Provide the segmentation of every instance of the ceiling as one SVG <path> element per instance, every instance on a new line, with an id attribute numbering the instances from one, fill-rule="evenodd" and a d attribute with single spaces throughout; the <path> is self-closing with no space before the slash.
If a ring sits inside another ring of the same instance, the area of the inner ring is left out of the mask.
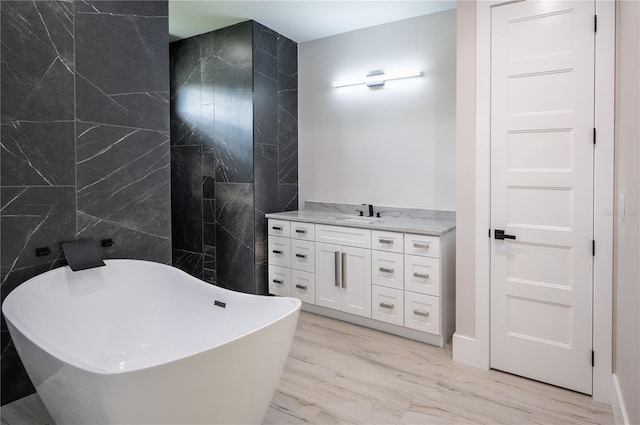
<path id="1" fill-rule="evenodd" d="M 169 0 L 169 30 L 171 41 L 186 38 L 252 19 L 293 40 L 300 43 L 355 30 L 455 8 L 456 0 L 372 1 L 361 0 L 345 1 L 318 1 L 312 0 L 278 1 L 265 0 L 261 1 L 177 0 Z"/>

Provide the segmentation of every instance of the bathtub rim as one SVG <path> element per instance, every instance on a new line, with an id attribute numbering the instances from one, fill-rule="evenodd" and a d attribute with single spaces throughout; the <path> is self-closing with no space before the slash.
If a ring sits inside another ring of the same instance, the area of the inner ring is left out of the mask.
<path id="1" fill-rule="evenodd" d="M 11 335 L 11 329 L 17 332 L 57 360 L 80 370 L 101 375 L 123 375 L 129 373 L 133 373 L 185 360 L 221 346 L 232 343 L 237 340 L 255 333 L 281 320 L 285 320 L 300 311 L 302 302 L 294 297 L 276 297 L 282 300 L 292 301 L 295 307 L 278 317 L 246 332 L 219 343 L 207 346 L 203 348 L 161 363 L 152 364 L 125 370 L 113 370 L 102 368 L 80 360 L 73 356 L 53 346 L 41 337 L 27 325 L 18 318 L 8 302 L 14 293 L 26 290 L 26 284 L 32 285 L 36 280 L 52 273 L 59 272 L 65 268 L 70 270 L 70 266 L 63 266 L 35 276 L 22 283 L 7 296 L 2 304 L 2 310 Z M 173 269 L 196 284 L 208 287 L 213 286 L 221 290 L 229 292 L 241 298 L 264 297 L 264 296 L 235 291 L 214 285 L 201 280 L 171 265 L 145 260 L 123 259 L 110 259 L 105 261 L 106 265 L 113 262 L 122 263 L 145 263 L 152 264 L 152 267 L 167 267 Z"/>

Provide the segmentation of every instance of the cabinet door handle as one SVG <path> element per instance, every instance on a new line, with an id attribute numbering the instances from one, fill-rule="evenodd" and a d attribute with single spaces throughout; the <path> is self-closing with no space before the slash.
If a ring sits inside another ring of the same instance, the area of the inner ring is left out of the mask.
<path id="1" fill-rule="evenodd" d="M 342 288 L 347 288 L 347 278 L 346 280 L 347 272 L 347 253 L 342 253 Z"/>
<path id="2" fill-rule="evenodd" d="M 381 267 L 379 269 L 380 272 L 387 273 L 393 273 L 394 271 L 394 269 L 387 268 Z"/>
<path id="3" fill-rule="evenodd" d="M 272 280 L 272 281 L 277 284 L 282 284 L 284 283 L 283 280 L 275 279 Z"/>
<path id="4" fill-rule="evenodd" d="M 296 284 L 295 287 L 300 289 L 305 290 L 307 289 L 307 286 L 306 285 Z"/>
<path id="5" fill-rule="evenodd" d="M 340 287 L 342 282 L 341 281 L 341 274 L 340 259 L 341 259 L 340 255 L 340 251 L 335 251 L 334 254 L 334 273 L 335 271 L 334 278 L 334 282 L 336 287 Z"/>
<path id="6" fill-rule="evenodd" d="M 390 309 L 394 309 L 394 304 L 390 304 L 382 302 L 380 302 L 379 305 L 381 308 Z"/>
<path id="7" fill-rule="evenodd" d="M 415 273 L 413 273 L 413 276 L 417 278 L 429 279 L 429 274 Z"/>
<path id="8" fill-rule="evenodd" d="M 296 233 L 305 234 L 307 233 L 307 230 L 305 229 L 296 229 L 295 231 Z"/>
<path id="9" fill-rule="evenodd" d="M 301 258 L 307 258 L 307 255 L 302 254 L 298 254 L 297 252 L 296 257 Z"/>
<path id="10" fill-rule="evenodd" d="M 391 244 L 391 246 L 394 242 L 393 240 L 389 239 L 385 239 L 379 238 L 379 243 L 384 244 Z"/>
<path id="11" fill-rule="evenodd" d="M 423 249 L 429 249 L 430 244 L 428 243 L 414 242 L 413 245 L 414 248 Z"/>
<path id="12" fill-rule="evenodd" d="M 283 229 L 283 227 L 281 226 L 272 226 L 272 229 L 278 231 L 282 231 Z"/>
<path id="13" fill-rule="evenodd" d="M 283 251 L 279 250 L 273 250 L 271 251 L 275 254 L 283 254 Z"/>
<path id="14" fill-rule="evenodd" d="M 429 312 L 424 312 L 416 309 L 416 310 L 413 311 L 413 314 L 417 316 L 428 317 L 429 317 Z"/>

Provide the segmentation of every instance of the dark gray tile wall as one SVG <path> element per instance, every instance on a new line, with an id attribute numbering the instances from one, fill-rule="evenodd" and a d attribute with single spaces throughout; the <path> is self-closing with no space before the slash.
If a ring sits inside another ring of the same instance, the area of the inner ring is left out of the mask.
<path id="1" fill-rule="evenodd" d="M 297 209 L 297 44 L 256 22 L 248 21 L 230 27 L 176 42 L 171 44 L 171 140 L 174 175 L 188 163 L 195 175 L 187 183 L 182 179 L 173 179 L 171 191 L 183 198 L 173 203 L 174 231 L 178 222 L 195 222 L 179 236 L 174 232 L 174 258 L 188 258 L 184 251 L 195 257 L 203 253 L 203 261 L 183 261 L 175 263 L 178 267 L 209 282 L 239 291 L 262 294 L 267 294 L 266 213 Z M 194 155 L 189 161 L 181 160 L 185 148 L 202 146 L 202 157 L 199 163 Z M 202 210 L 200 228 L 189 211 Z M 194 187 L 201 177 L 202 188 Z M 180 245 L 182 239 L 194 242 Z"/>
<path id="2" fill-rule="evenodd" d="M 4 1 L 0 3 L 0 143 L 0 275 L 2 300 L 24 281 L 40 273 L 66 264 L 61 254 L 60 243 L 67 240 L 113 238 L 115 245 L 102 251 L 105 258 L 137 258 L 167 263 L 171 262 L 169 100 L 168 1 Z M 2 317 L 1 367 L 2 405 L 34 392 L 21 364 Z M 36 258 L 35 247 L 50 246 L 52 255 Z"/>

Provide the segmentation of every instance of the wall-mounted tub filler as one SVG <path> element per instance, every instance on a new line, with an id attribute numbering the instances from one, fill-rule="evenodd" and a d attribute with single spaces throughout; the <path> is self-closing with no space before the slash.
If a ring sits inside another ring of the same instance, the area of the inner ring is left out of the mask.
<path id="1" fill-rule="evenodd" d="M 74 273 L 67 267 L 59 268 L 30 279 L 9 294 L 2 307 L 11 335 L 31 380 L 48 411 L 57 424 L 204 424 L 227 423 L 260 424 L 267 410 L 287 358 L 297 323 L 301 303 L 298 299 L 265 297 L 234 292 L 205 283 L 173 267 L 157 263 L 133 260 L 106 260 L 107 267 L 93 268 Z"/>

